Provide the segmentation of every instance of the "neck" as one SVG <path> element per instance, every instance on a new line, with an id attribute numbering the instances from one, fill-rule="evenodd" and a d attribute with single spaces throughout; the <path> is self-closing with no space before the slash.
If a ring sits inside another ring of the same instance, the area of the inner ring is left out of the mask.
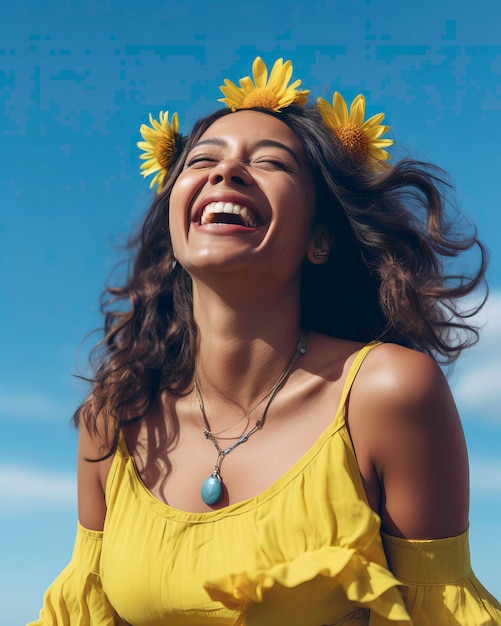
<path id="1" fill-rule="evenodd" d="M 204 285 L 197 285 L 194 281 L 193 296 L 195 322 L 199 330 L 199 341 L 196 364 L 197 377 L 204 394 L 205 400 L 213 404 L 218 401 L 234 404 L 235 408 L 244 412 L 272 387 L 294 352 L 300 335 L 299 322 L 299 297 L 296 288 L 273 294 L 241 296 L 230 301 Z"/>

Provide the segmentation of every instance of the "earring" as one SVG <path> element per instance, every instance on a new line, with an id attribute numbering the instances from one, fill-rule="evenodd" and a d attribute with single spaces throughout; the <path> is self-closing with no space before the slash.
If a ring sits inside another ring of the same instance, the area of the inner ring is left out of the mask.
<path id="1" fill-rule="evenodd" d="M 315 249 L 313 253 L 313 257 L 316 259 L 318 259 L 329 256 L 328 255 L 328 253 L 326 251 L 319 249 Z"/>

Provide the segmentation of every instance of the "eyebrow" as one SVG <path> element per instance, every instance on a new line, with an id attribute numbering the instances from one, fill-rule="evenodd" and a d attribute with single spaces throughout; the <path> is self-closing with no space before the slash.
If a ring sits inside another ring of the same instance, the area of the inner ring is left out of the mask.
<path id="1" fill-rule="evenodd" d="M 280 142 L 273 140 L 268 139 L 264 139 L 257 142 L 254 145 L 255 148 L 268 147 L 272 147 L 284 150 L 286 152 L 292 157 L 298 166 L 300 165 L 299 160 L 295 152 L 288 146 Z M 213 145 L 222 147 L 226 147 L 228 145 L 226 141 L 222 139 L 218 138 L 208 138 L 198 142 L 193 148 L 203 145 Z"/>

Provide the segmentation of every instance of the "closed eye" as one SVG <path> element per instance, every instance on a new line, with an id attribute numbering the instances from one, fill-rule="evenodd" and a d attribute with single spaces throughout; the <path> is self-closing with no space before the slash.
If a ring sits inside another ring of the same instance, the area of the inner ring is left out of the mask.
<path id="1" fill-rule="evenodd" d="M 186 167 L 198 167 L 200 168 L 213 166 L 219 160 L 215 156 L 207 154 L 197 154 L 189 159 L 186 163 Z"/>
<path id="2" fill-rule="evenodd" d="M 267 170 L 280 170 L 290 172 L 293 170 L 290 164 L 281 160 L 272 158 L 260 158 L 252 162 L 252 165 Z"/>

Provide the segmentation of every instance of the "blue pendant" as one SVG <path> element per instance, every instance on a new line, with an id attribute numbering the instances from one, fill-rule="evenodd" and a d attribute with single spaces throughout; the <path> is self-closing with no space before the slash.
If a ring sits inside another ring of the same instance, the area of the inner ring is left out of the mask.
<path id="1" fill-rule="evenodd" d="M 221 500 L 222 496 L 223 490 L 222 482 L 219 476 L 215 473 L 214 473 L 204 481 L 201 488 L 201 497 L 204 503 L 208 505 L 213 505 L 217 503 Z"/>

